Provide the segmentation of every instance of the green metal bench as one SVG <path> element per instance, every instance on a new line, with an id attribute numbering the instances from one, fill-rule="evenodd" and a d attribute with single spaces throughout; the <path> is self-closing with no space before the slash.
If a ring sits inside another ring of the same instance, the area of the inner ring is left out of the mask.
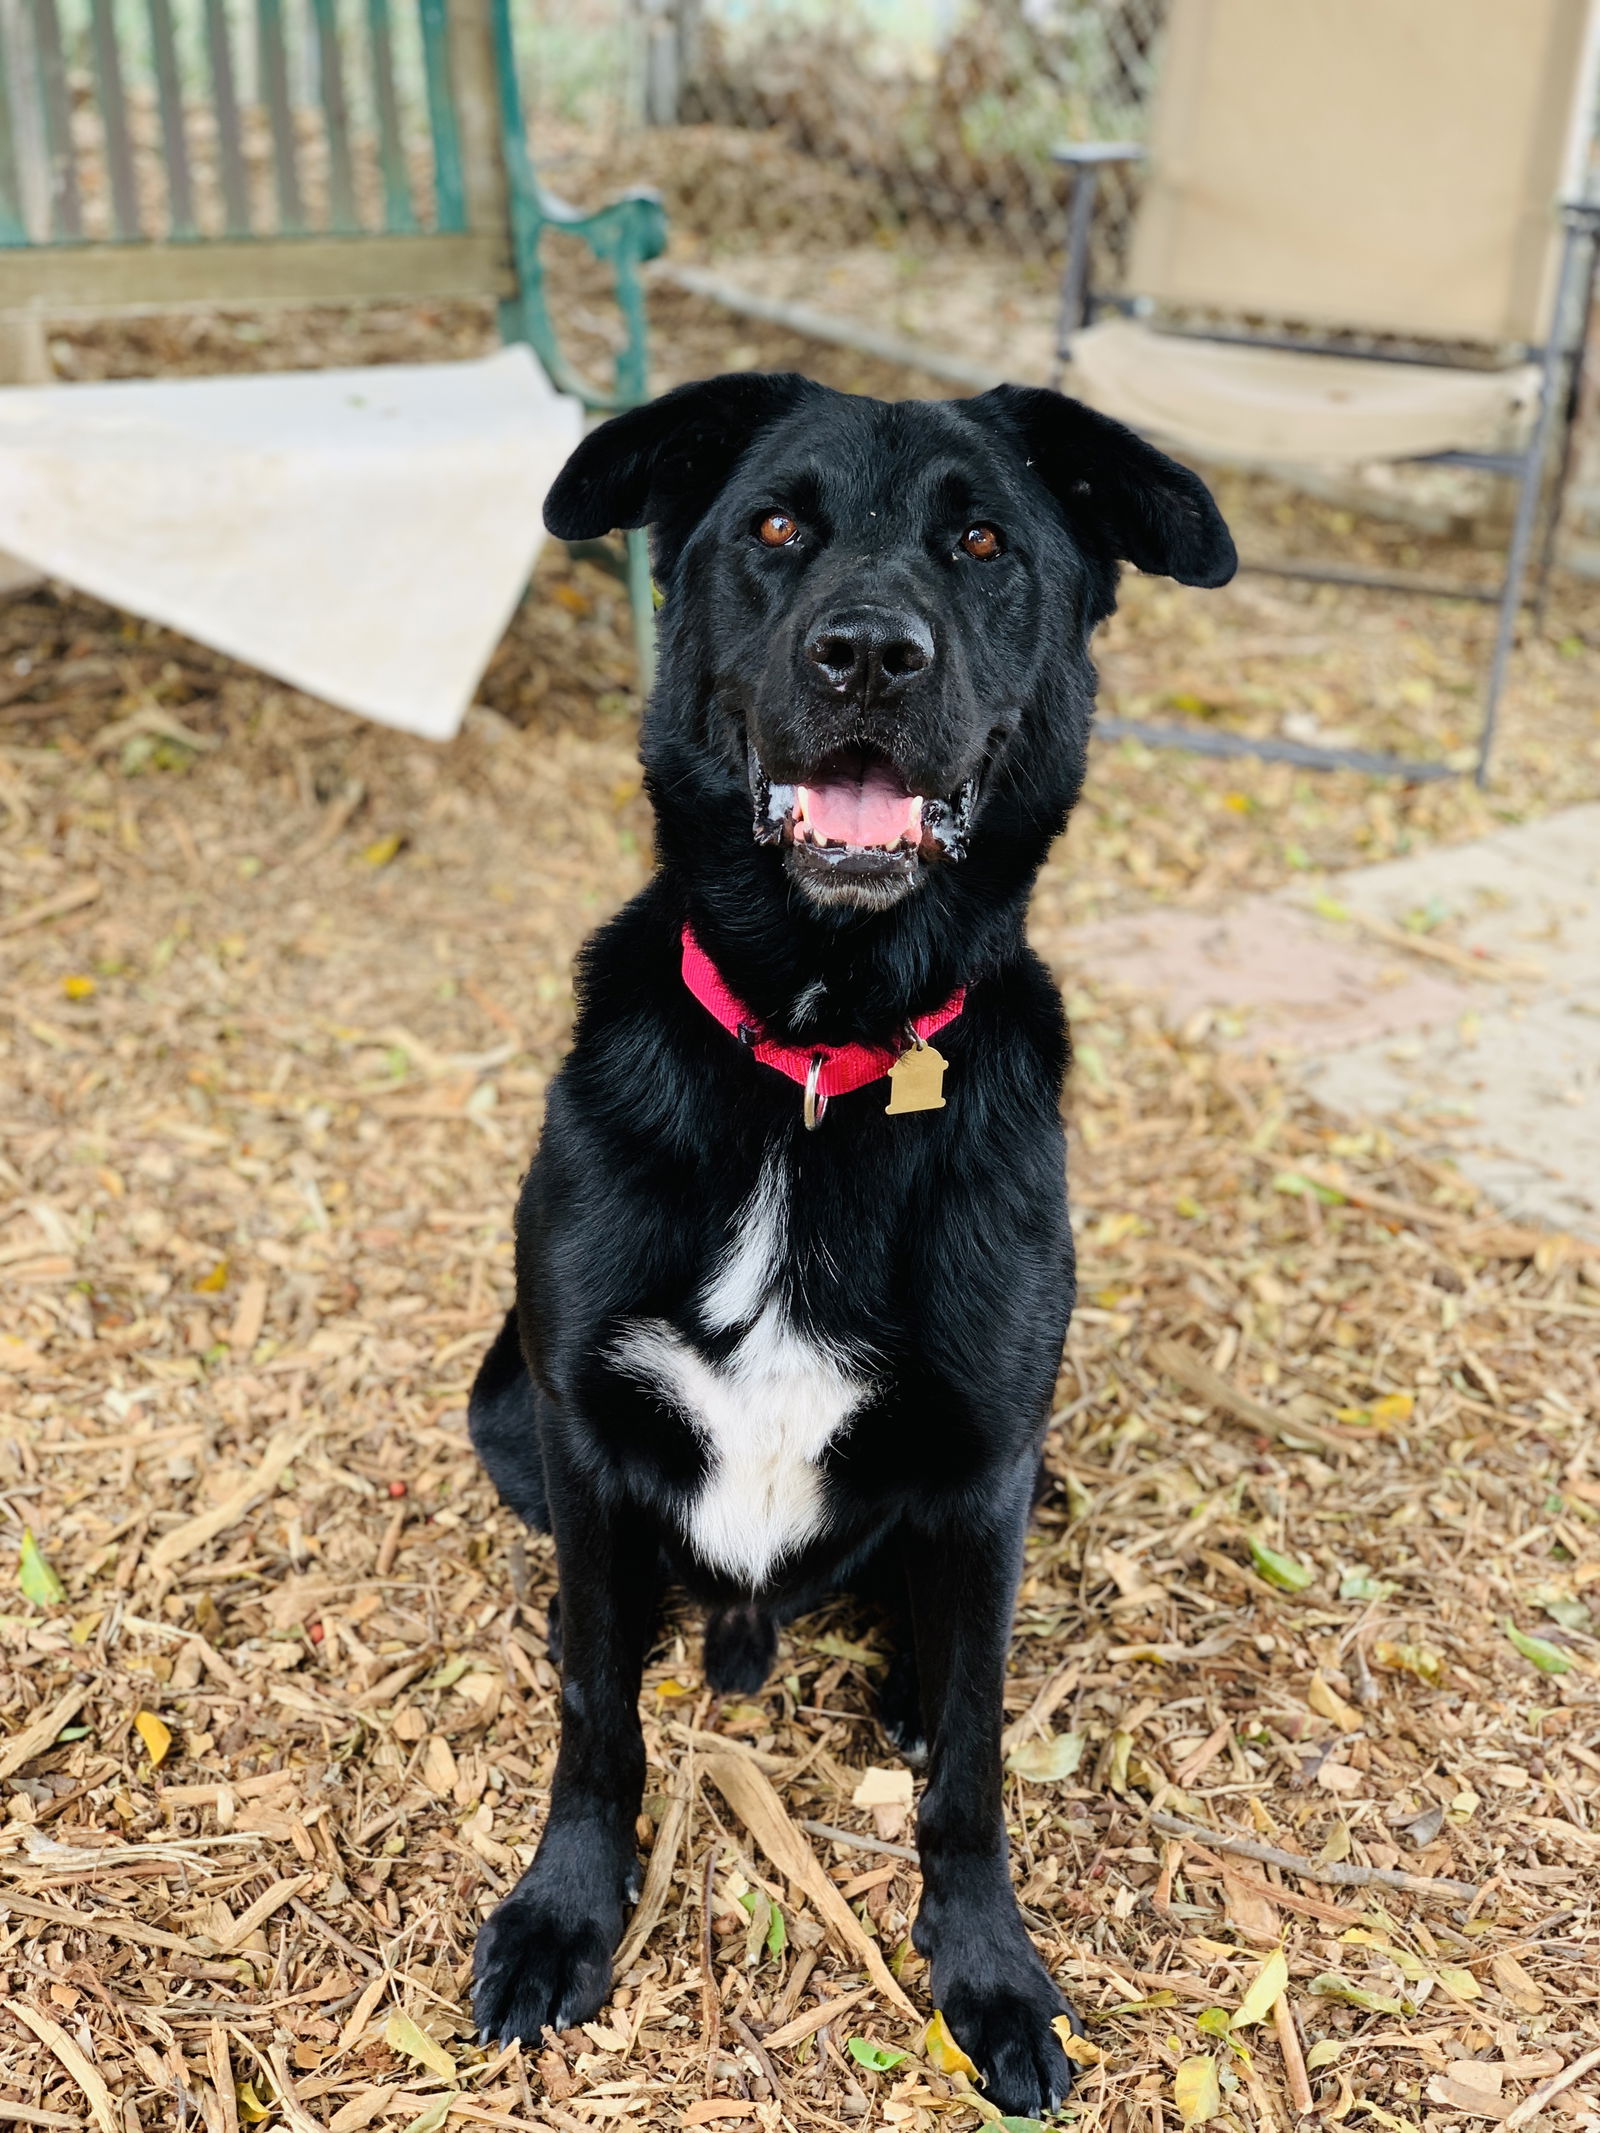
<path id="1" fill-rule="evenodd" d="M 503 338 L 528 342 L 553 383 L 599 413 L 637 404 L 647 397 L 647 342 L 640 268 L 665 248 L 665 218 L 656 196 L 636 191 L 585 214 L 542 189 L 526 144 L 508 0 L 359 0 L 201 0 L 178 12 L 169 0 L 0 0 L 0 363 L 16 371 L 47 315 L 206 306 L 493 298 Z M 551 231 L 573 236 L 611 269 L 622 331 L 609 386 L 582 375 L 562 352 L 544 275 L 542 240 Z M 645 539 L 632 535 L 625 568 L 645 678 L 651 663 L 651 599 Z M 75 110 L 75 58 L 87 63 L 94 109 Z M 314 100 L 315 118 L 291 92 L 297 82 Z"/>

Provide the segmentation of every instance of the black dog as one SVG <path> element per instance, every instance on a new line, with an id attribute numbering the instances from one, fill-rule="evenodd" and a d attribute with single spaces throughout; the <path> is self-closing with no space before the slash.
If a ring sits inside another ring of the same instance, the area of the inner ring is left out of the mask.
<path id="1" fill-rule="evenodd" d="M 636 1698 L 659 1591 L 672 1578 L 708 1605 L 705 1676 L 723 1692 L 760 1688 L 782 1624 L 842 1585 L 876 1592 L 901 1630 L 884 1721 L 909 1761 L 926 1757 L 916 1944 L 931 1965 L 930 1994 L 1003 2112 L 1037 2115 L 1065 2097 L 1072 2076 L 1050 2022 L 1067 2009 L 1025 1932 L 1008 1873 L 999 1746 L 1009 1627 L 1046 1419 L 1074 1294 L 1059 1101 L 1068 1048 L 1058 992 L 1023 937 L 1030 886 L 1081 787 L 1095 690 L 1087 640 L 1114 605 L 1119 558 L 1198 586 L 1224 584 L 1236 567 L 1233 544 L 1202 481 L 1115 423 L 1049 391 L 1004 387 L 963 402 L 891 404 L 841 395 L 795 376 L 747 374 L 696 383 L 604 425 L 577 448 L 548 498 L 547 525 L 566 540 L 648 524 L 661 588 L 661 671 L 643 727 L 642 755 L 658 821 L 658 873 L 583 952 L 576 1033 L 517 1212 L 517 1306 L 482 1367 L 470 1405 L 474 1444 L 506 1503 L 557 1542 L 564 1723 L 547 1824 L 535 1862 L 481 1931 L 474 2008 L 487 2037 L 533 2039 L 598 2013 L 638 1876 L 634 1829 L 645 1769 Z"/>

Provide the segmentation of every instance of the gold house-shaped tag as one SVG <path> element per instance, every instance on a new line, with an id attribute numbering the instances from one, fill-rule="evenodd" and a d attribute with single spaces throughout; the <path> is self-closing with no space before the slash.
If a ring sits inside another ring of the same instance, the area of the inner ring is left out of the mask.
<path id="1" fill-rule="evenodd" d="M 889 1073 L 890 1093 L 886 1109 L 887 1115 L 899 1115 L 944 1107 L 943 1082 L 947 1061 L 931 1043 L 908 1046 Z"/>

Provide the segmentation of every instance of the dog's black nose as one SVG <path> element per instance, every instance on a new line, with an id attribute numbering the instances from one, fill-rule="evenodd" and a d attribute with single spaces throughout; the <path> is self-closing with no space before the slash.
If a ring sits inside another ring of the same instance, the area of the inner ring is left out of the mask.
<path id="1" fill-rule="evenodd" d="M 919 617 L 885 608 L 862 606 L 834 613 L 815 630 L 804 647 L 805 658 L 840 692 L 888 693 L 933 665 L 936 650 L 930 629 Z"/>

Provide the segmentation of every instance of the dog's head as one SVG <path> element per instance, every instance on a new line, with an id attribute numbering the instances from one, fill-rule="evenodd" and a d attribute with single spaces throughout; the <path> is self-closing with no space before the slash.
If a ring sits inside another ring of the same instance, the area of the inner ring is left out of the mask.
<path id="1" fill-rule="evenodd" d="M 1008 386 L 962 401 L 890 403 L 840 394 L 794 375 L 745 373 L 689 384 L 599 427 L 574 452 L 546 500 L 548 528 L 569 541 L 648 524 L 662 593 L 663 677 L 645 742 L 673 752 L 691 738 L 725 784 L 748 798 L 755 842 L 778 848 L 793 880 L 815 906 L 875 910 L 894 904 L 987 833 L 1032 812 L 1052 835 L 1080 780 L 1092 690 L 1086 639 L 1112 608 L 1119 560 L 1196 585 L 1222 585 L 1235 570 L 1234 544 L 1203 482 L 1122 426 L 1055 392 Z M 695 732 L 660 732 L 661 720 L 690 721 Z"/>

